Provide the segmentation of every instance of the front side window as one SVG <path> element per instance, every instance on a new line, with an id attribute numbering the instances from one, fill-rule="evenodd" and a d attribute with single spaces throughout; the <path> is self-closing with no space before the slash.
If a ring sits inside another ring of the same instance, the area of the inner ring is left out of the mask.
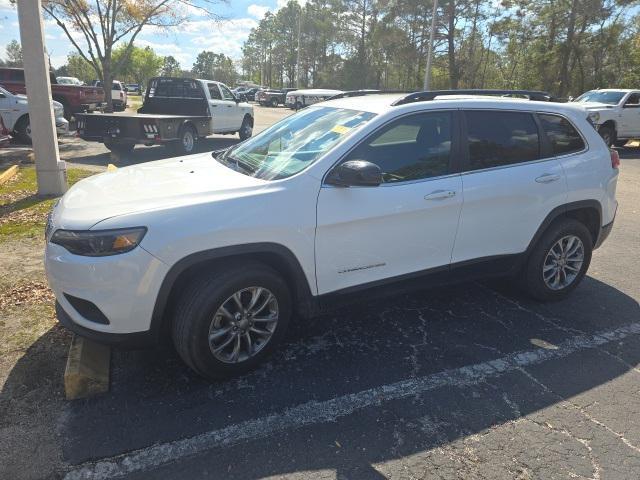
<path id="1" fill-rule="evenodd" d="M 234 98 L 235 98 L 231 92 L 228 88 L 221 84 L 219 84 L 219 86 L 221 90 L 223 99 L 226 100 L 234 100 Z"/>
<path id="2" fill-rule="evenodd" d="M 537 114 L 543 129 L 551 145 L 553 155 L 563 155 L 583 150 L 585 147 L 584 141 L 578 132 L 568 120 L 562 116 L 549 114 Z"/>
<path id="3" fill-rule="evenodd" d="M 469 156 L 469 163 L 468 170 L 475 170 L 509 165 L 540 159 L 540 144 L 537 126 L 531 113 L 523 112 L 489 111 L 466 111 L 465 115 L 467 127 Z"/>
<path id="4" fill-rule="evenodd" d="M 383 174 L 383 181 L 387 183 L 417 180 L 449 174 L 449 169 L 451 149 L 452 116 L 451 112 L 428 112 L 404 117 L 392 122 L 350 152 L 345 160 L 366 160 L 379 166 Z"/>
<path id="5" fill-rule="evenodd" d="M 638 93 L 634 93 L 630 95 L 625 103 L 625 107 L 632 106 L 638 106 L 640 103 L 640 94 Z"/>
<path id="6" fill-rule="evenodd" d="M 305 109 L 284 119 L 256 136 L 231 148 L 216 157 L 220 162 L 245 174 L 266 180 L 274 180 L 289 177 L 301 171 L 313 163 L 347 137 L 357 128 L 363 125 L 376 115 L 374 113 L 354 110 L 324 107 Z"/>

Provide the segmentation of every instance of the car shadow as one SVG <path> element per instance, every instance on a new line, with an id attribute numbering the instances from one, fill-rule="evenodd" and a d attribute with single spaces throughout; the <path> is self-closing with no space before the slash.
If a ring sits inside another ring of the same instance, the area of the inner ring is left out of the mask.
<path id="1" fill-rule="evenodd" d="M 260 369 L 239 378 L 211 383 L 203 380 L 186 367 L 171 348 L 112 352 L 111 391 L 103 396 L 68 403 L 58 425 L 65 461 L 72 465 L 193 436 L 282 412 L 309 402 L 323 402 L 410 379 L 419 379 L 494 360 L 519 352 L 555 347 L 580 335 L 594 335 L 638 322 L 640 309 L 636 300 L 615 288 L 590 277 L 566 300 L 550 304 L 538 304 L 523 296 L 507 282 L 470 283 L 422 291 L 386 299 L 374 299 L 309 321 L 294 321 L 284 344 Z M 189 478 L 257 478 L 297 471 L 330 469 L 338 472 L 338 478 L 383 478 L 372 465 L 437 448 L 552 405 L 612 381 L 640 362 L 640 341 L 634 335 L 625 340 L 583 350 L 526 369 L 549 389 L 543 389 L 521 371 L 514 371 L 466 385 L 447 384 L 420 395 L 412 395 L 364 408 L 331 421 L 277 432 L 268 441 L 257 439 L 163 466 L 153 478 L 179 478 L 181 469 L 190 470 Z M 10 373 L 2 393 L 12 392 L 25 377 L 37 378 L 42 373 L 29 362 L 31 348 Z M 233 464 L 233 468 L 216 477 L 216 465 Z"/>

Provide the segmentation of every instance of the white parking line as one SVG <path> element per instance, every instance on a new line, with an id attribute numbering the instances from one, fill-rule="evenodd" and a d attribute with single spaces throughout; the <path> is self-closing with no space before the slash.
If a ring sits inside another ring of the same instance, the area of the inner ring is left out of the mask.
<path id="1" fill-rule="evenodd" d="M 560 343 L 555 349 L 539 348 L 512 354 L 493 360 L 385 385 L 319 402 L 313 401 L 299 405 L 278 413 L 232 425 L 184 439 L 157 445 L 98 461 L 84 463 L 66 474 L 65 480 L 86 479 L 99 480 L 125 475 L 139 471 L 143 471 L 209 450 L 269 436 L 284 431 L 319 423 L 331 422 L 367 407 L 380 405 L 385 402 L 412 396 L 446 386 L 468 386 L 505 373 L 553 359 L 561 358 L 580 350 L 594 348 L 609 342 L 621 340 L 629 336 L 640 334 L 640 321 L 619 328 L 592 335 L 579 335 Z"/>

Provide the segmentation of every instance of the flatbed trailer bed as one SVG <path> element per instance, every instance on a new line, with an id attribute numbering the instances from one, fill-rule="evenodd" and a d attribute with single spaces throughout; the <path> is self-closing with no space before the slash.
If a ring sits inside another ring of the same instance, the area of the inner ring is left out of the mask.
<path id="1" fill-rule="evenodd" d="M 92 113 L 88 114 L 78 114 L 78 136 L 84 140 L 104 143 L 110 150 L 129 151 L 137 144 L 152 145 L 157 144 L 164 145 L 179 142 L 181 129 L 186 125 L 192 126 L 197 133 L 197 137 L 204 137 L 210 134 L 211 117 L 203 116 L 155 114 L 103 113 Z"/>

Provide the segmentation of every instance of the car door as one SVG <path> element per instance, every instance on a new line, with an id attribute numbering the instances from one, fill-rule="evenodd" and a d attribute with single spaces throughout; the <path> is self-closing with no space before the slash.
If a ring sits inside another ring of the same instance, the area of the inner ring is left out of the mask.
<path id="1" fill-rule="evenodd" d="M 566 178 L 559 161 L 549 151 L 548 141 L 542 136 L 533 113 L 495 110 L 465 110 L 462 117 L 464 121 L 463 137 L 466 141 L 462 179 L 464 199 L 458 231 L 452 257 L 452 264 L 473 260 L 521 253 L 525 251 L 538 228 L 553 209 L 566 202 L 567 194 Z"/>
<path id="2" fill-rule="evenodd" d="M 12 130 L 17 119 L 16 116 L 17 106 L 14 110 L 15 101 L 12 95 L 6 94 L 0 90 L 0 116 L 2 117 L 4 125 L 8 130 Z"/>
<path id="3" fill-rule="evenodd" d="M 213 82 L 208 82 L 207 87 L 209 94 L 209 98 L 208 100 L 211 117 L 211 130 L 214 132 L 219 132 L 226 131 L 228 127 L 228 116 L 226 103 L 223 101 L 221 93 L 217 83 Z"/>
<path id="4" fill-rule="evenodd" d="M 622 107 L 621 114 L 620 129 L 619 127 L 618 135 L 624 138 L 640 136 L 640 93 L 635 92 L 630 94 L 624 102 Z"/>
<path id="5" fill-rule="evenodd" d="M 243 114 L 241 109 L 236 101 L 235 97 L 228 87 L 227 88 L 224 84 L 218 83 L 222 95 L 222 99 L 226 106 L 226 112 L 228 116 L 228 126 L 231 131 L 235 131 L 239 130 L 243 119 Z"/>
<path id="6" fill-rule="evenodd" d="M 344 188 L 323 184 L 319 193 L 317 206 L 316 261 L 317 286 L 320 294 L 438 267 L 448 268 L 462 202 L 460 176 L 455 171 L 457 114 L 451 111 L 432 111 L 407 115 L 393 121 L 365 139 L 340 161 L 366 160 L 378 165 L 383 173 L 383 183 L 375 187 L 354 187 Z"/>

